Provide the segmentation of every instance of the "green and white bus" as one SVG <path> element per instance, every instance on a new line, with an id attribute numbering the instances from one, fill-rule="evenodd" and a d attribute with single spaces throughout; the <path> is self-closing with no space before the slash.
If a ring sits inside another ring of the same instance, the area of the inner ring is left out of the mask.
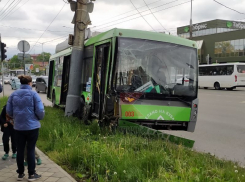
<path id="1" fill-rule="evenodd" d="M 69 84 L 81 84 L 82 89 L 81 94 L 81 114 L 84 120 L 94 117 L 101 121 L 109 120 L 115 123 L 126 122 L 150 127 L 154 129 L 194 131 L 196 126 L 198 107 L 198 70 L 197 47 L 196 42 L 178 37 L 159 33 L 135 30 L 119 29 L 112 29 L 112 30 L 102 33 L 94 37 L 89 38 L 85 43 L 81 83 L 69 83 L 69 78 L 70 64 L 72 48 L 70 47 L 51 56 L 49 66 L 49 80 L 47 97 L 55 105 L 65 107 L 68 88 Z"/>

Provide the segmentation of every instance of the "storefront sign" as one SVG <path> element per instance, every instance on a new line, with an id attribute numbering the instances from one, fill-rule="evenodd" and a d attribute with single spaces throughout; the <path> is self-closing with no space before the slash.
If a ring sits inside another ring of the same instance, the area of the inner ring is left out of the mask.
<path id="1" fill-rule="evenodd" d="M 237 22 L 233 22 L 233 26 L 236 28 L 241 29 L 245 29 L 245 23 Z"/>
<path id="2" fill-rule="evenodd" d="M 185 27 L 184 30 L 185 32 L 189 32 L 189 27 Z"/>
<path id="3" fill-rule="evenodd" d="M 198 31 L 202 29 L 206 29 L 207 28 L 207 24 L 199 24 L 201 25 L 197 24 L 195 26 L 194 24 L 192 30 L 197 30 Z M 185 27 L 184 30 L 185 32 L 189 32 L 190 28 L 189 27 Z"/>
<path id="4" fill-rule="evenodd" d="M 202 25 L 197 24 L 195 25 L 193 25 L 193 30 L 198 30 L 199 31 L 201 29 L 206 29 L 207 28 L 207 24 L 200 24 Z"/>
<path id="5" fill-rule="evenodd" d="M 227 27 L 229 28 L 233 27 L 234 28 L 241 29 L 245 29 L 245 23 L 239 22 L 227 22 Z"/>

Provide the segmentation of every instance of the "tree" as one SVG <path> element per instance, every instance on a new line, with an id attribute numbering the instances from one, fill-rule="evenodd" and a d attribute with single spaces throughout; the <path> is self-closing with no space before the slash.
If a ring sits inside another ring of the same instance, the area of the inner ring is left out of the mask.
<path id="1" fill-rule="evenodd" d="M 18 56 L 16 55 L 15 55 L 10 59 L 9 64 L 9 68 L 12 69 L 18 69 L 16 68 L 20 69 L 23 65 L 22 61 L 18 60 Z"/>
<path id="2" fill-rule="evenodd" d="M 38 62 L 49 62 L 49 61 L 51 54 L 49 53 L 44 52 L 38 56 L 37 59 Z"/>
<path id="3" fill-rule="evenodd" d="M 15 55 L 10 59 L 9 63 L 9 67 L 7 68 L 12 69 L 21 69 L 22 68 L 23 70 L 23 60 L 19 60 L 17 55 Z M 25 60 L 25 63 L 28 64 L 32 64 L 32 60 Z"/>

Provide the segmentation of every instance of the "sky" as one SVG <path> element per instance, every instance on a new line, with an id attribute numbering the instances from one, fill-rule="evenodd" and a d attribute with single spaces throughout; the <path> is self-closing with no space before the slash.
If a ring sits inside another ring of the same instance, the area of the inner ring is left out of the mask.
<path id="1" fill-rule="evenodd" d="M 73 24 L 71 24 L 74 14 L 71 10 L 67 0 L 0 0 L 0 30 L 2 42 L 7 43 L 7 53 L 8 59 L 21 52 L 17 49 L 18 42 L 22 40 L 28 41 L 31 47 L 28 54 L 39 54 L 43 51 L 53 54 L 57 44 L 65 40 L 68 35 L 73 33 Z M 148 31 L 165 32 L 176 36 L 177 27 L 188 25 L 190 22 L 191 5 L 190 0 L 96 0 L 94 3 L 94 9 L 90 16 L 92 23 L 89 27 L 92 31 L 103 32 L 115 28 L 120 28 L 144 30 Z M 236 20 L 245 21 L 245 0 L 216 0 L 235 11 L 233 11 L 217 3 L 213 0 L 193 0 L 193 7 L 192 14 L 193 24 L 215 19 Z"/>

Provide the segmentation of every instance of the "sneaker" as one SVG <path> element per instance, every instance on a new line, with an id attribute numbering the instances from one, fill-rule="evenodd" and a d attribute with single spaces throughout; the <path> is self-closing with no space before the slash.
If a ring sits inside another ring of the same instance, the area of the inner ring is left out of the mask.
<path id="1" fill-rule="evenodd" d="M 37 165 L 41 165 L 42 163 L 41 159 L 39 157 L 37 160 Z"/>
<path id="2" fill-rule="evenodd" d="M 9 156 L 8 154 L 4 154 L 4 157 L 3 155 L 2 160 L 6 160 Z"/>
<path id="3" fill-rule="evenodd" d="M 28 164 L 25 160 L 24 165 L 24 166 L 28 166 Z"/>
<path id="4" fill-rule="evenodd" d="M 29 175 L 28 181 L 33 181 L 37 180 L 41 178 L 41 175 L 39 175 L 35 173 L 33 175 Z"/>
<path id="5" fill-rule="evenodd" d="M 18 181 L 22 181 L 25 176 L 25 174 L 19 174 L 17 180 Z"/>
<path id="6" fill-rule="evenodd" d="M 13 153 L 12 156 L 13 159 L 16 159 L 17 155 L 16 153 Z"/>

